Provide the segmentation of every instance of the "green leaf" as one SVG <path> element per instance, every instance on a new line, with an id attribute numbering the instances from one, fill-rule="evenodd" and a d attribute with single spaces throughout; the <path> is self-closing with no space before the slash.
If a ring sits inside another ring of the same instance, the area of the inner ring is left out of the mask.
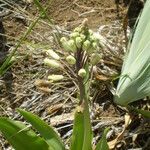
<path id="1" fill-rule="evenodd" d="M 32 150 L 50 150 L 48 144 L 42 138 L 38 136 L 30 129 L 22 123 L 18 121 L 14 121 L 10 119 L 1 117 L 0 120 L 0 131 L 8 141 L 15 149 L 16 150 Z"/>
<path id="2" fill-rule="evenodd" d="M 104 131 L 104 132 L 101 139 L 100 140 L 97 145 L 95 150 L 109 150 L 109 147 L 107 143 L 106 136 L 108 132 L 109 128 L 106 128 Z"/>
<path id="3" fill-rule="evenodd" d="M 49 146 L 50 146 L 51 150 L 65 150 L 65 148 L 61 140 L 57 134 L 52 127 L 51 127 L 42 120 L 37 116 L 29 112 L 25 111 L 21 109 L 18 109 L 19 113 L 29 122 L 30 122 L 33 127 L 39 132 L 41 136 L 45 139 Z"/>
<path id="4" fill-rule="evenodd" d="M 139 114 L 140 114 L 146 118 L 150 118 L 150 111 L 139 109 L 132 107 L 130 107 L 128 106 L 129 109 Z"/>
<path id="5" fill-rule="evenodd" d="M 89 108 L 88 104 L 88 100 L 85 95 L 85 99 L 83 103 L 83 107 L 84 119 L 84 139 L 83 146 L 82 150 L 92 150 L 92 138 L 93 134 L 92 136 L 92 130 L 90 116 Z"/>
<path id="6" fill-rule="evenodd" d="M 129 51 L 126 55 L 123 65 L 121 75 L 121 77 L 118 84 L 116 93 L 115 97 L 115 101 L 116 103 L 121 105 L 126 106 L 130 103 L 141 99 L 147 96 L 150 96 L 150 19 L 149 15 L 150 11 L 150 0 L 147 0 L 144 6 L 144 8 L 142 12 L 137 26 L 132 40 L 131 46 L 129 46 Z"/>
<path id="7" fill-rule="evenodd" d="M 74 123 L 73 128 L 73 132 L 72 137 L 71 146 L 70 150 L 82 150 L 83 143 L 84 137 L 84 116 L 82 110 L 78 110 L 81 108 L 79 107 L 78 107 L 75 113 Z"/>
<path id="8" fill-rule="evenodd" d="M 48 7 L 48 6 L 45 8 L 43 7 L 39 1 L 40 0 L 34 0 L 34 2 L 39 9 L 40 12 L 43 16 L 44 14 L 44 18 L 45 16 L 48 20 L 50 24 L 53 24 L 52 20 L 50 19 L 46 12 L 46 11 Z"/>
<path id="9" fill-rule="evenodd" d="M 75 113 L 75 117 L 74 121 L 73 132 L 71 144 L 71 146 L 70 150 L 92 150 L 92 132 L 90 120 L 90 117 L 88 109 L 89 109 L 88 106 L 87 107 L 85 103 L 77 107 L 77 109 Z"/>

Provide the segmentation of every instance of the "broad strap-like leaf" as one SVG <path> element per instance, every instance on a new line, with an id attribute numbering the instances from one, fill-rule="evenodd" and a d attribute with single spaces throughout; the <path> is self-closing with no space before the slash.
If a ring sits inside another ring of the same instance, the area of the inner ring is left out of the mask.
<path id="1" fill-rule="evenodd" d="M 77 107 L 77 109 L 75 113 L 74 123 L 73 128 L 73 132 L 71 142 L 71 146 L 70 150 L 82 150 L 84 137 L 84 115 L 82 111 L 81 109 L 80 111 L 80 107 L 81 106 Z"/>
<path id="2" fill-rule="evenodd" d="M 101 139 L 100 140 L 97 145 L 95 150 L 109 150 L 109 147 L 107 143 L 106 136 L 108 132 L 109 129 L 107 127 L 104 131 L 104 132 Z"/>
<path id="3" fill-rule="evenodd" d="M 144 8 L 141 14 L 132 40 L 131 46 L 129 47 L 129 51 L 126 55 L 123 65 L 120 79 L 117 88 L 114 100 L 116 103 L 125 106 L 134 101 L 136 101 L 142 99 L 147 96 L 150 96 L 150 19 L 149 15 L 150 11 L 150 0 L 147 0 L 144 6 Z"/>
<path id="4" fill-rule="evenodd" d="M 18 109 L 19 113 L 35 128 L 46 141 L 52 150 L 65 150 L 65 148 L 60 138 L 51 126 L 50 126 L 42 120 L 37 116 L 29 112 L 25 111 L 21 109 Z"/>
<path id="5" fill-rule="evenodd" d="M 0 120 L 0 131 L 8 141 L 14 148 L 16 150 L 47 150 L 51 150 L 45 140 L 35 134 L 31 129 L 26 126 L 21 122 L 17 121 L 13 121 L 13 120 L 7 118 L 1 117 Z"/>

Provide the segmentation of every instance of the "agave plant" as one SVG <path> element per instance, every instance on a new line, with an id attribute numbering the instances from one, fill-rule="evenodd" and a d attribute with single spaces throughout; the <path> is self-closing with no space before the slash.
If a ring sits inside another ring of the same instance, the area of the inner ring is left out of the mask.
<path id="1" fill-rule="evenodd" d="M 92 71 L 93 65 L 96 65 L 99 61 L 101 57 L 96 55 L 98 53 L 99 47 L 98 41 L 91 30 L 90 31 L 85 20 L 82 25 L 78 27 L 70 34 L 68 38 L 62 37 L 60 41 L 63 47 L 64 51 L 66 51 L 67 55 L 65 59 L 61 58 L 55 51 L 51 50 L 45 52 L 49 55 L 44 60 L 45 64 L 54 69 L 58 69 L 62 71 L 67 68 L 64 67 L 68 66 L 74 71 L 72 75 L 69 68 L 68 74 L 72 77 L 78 86 L 79 99 L 79 103 L 75 111 L 75 115 L 73 129 L 72 137 L 70 143 L 70 150 L 93 150 L 91 149 L 100 150 L 108 150 L 108 144 L 107 146 L 106 136 L 108 129 L 105 130 L 103 135 L 101 139 L 97 145 L 92 145 L 92 138 L 93 136 L 90 117 L 89 106 L 89 94 L 90 80 L 92 76 Z M 4 136 L 16 150 L 25 150 L 29 149 L 36 150 L 65 150 L 65 146 L 61 139 L 55 131 L 37 116 L 29 112 L 19 109 L 18 108 L 19 113 L 30 123 L 35 130 L 37 130 L 40 135 L 39 137 L 32 129 L 25 125 L 21 122 L 15 121 L 11 119 L 5 118 L 0 118 L 0 130 Z M 61 74 L 53 75 L 48 75 L 48 79 L 52 82 L 57 82 L 64 79 L 64 76 Z M 93 61 L 93 54 L 96 59 L 97 60 Z"/>
<path id="2" fill-rule="evenodd" d="M 128 51 L 125 57 L 125 59 L 123 65 L 120 79 L 117 88 L 114 100 L 116 103 L 125 106 L 134 101 L 136 101 L 150 95 L 150 19 L 149 15 L 150 11 L 150 0 L 147 0 L 145 4 L 144 8 L 139 18 L 138 23 L 133 36 L 132 42 L 129 43 Z"/>

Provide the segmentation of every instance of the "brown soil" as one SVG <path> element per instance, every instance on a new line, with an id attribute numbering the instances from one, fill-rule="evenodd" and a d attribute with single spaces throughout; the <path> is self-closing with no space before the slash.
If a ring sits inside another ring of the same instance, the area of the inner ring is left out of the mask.
<path id="1" fill-rule="evenodd" d="M 63 26 L 66 26 L 68 29 L 73 28 L 77 26 L 82 22 L 84 18 L 88 18 L 90 28 L 95 29 L 97 29 L 100 25 L 109 24 L 111 21 L 116 20 L 117 16 L 116 9 L 116 5 L 114 4 L 114 0 L 105 0 L 101 1 L 97 0 L 89 1 L 83 0 L 85 1 L 75 0 L 57 0 L 52 2 L 51 6 L 49 10 L 50 13 L 49 13 L 53 18 L 55 20 L 56 24 L 59 24 Z"/>

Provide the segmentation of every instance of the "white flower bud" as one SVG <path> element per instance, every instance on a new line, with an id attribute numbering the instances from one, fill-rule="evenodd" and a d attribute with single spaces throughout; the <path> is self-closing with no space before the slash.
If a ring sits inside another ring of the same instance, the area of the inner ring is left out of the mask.
<path id="1" fill-rule="evenodd" d="M 54 59 L 59 60 L 60 58 L 58 54 L 52 50 L 50 49 L 51 50 L 47 50 L 46 53 L 47 54 Z"/>
<path id="2" fill-rule="evenodd" d="M 102 58 L 100 54 L 96 53 L 94 53 L 91 55 L 90 62 L 92 65 L 97 65 L 101 59 Z"/>
<path id="3" fill-rule="evenodd" d="M 69 47 L 70 51 L 75 52 L 77 51 L 77 48 L 74 40 L 69 40 L 67 43 Z"/>
<path id="4" fill-rule="evenodd" d="M 48 79 L 54 81 L 59 81 L 64 79 L 64 76 L 62 75 L 50 75 L 49 74 Z"/>
<path id="5" fill-rule="evenodd" d="M 86 76 L 86 70 L 83 68 L 78 71 L 78 75 L 83 78 Z"/>
<path id="6" fill-rule="evenodd" d="M 82 38 L 80 37 L 76 37 L 76 40 L 75 38 L 77 48 L 79 48 L 80 49 L 82 45 Z"/>
<path id="7" fill-rule="evenodd" d="M 72 65 L 74 65 L 76 63 L 76 59 L 72 56 L 70 55 L 66 57 L 67 62 Z"/>
<path id="8" fill-rule="evenodd" d="M 45 64 L 50 67 L 55 68 L 61 68 L 62 67 L 60 63 L 53 59 L 51 59 L 45 58 L 44 60 L 44 64 Z"/>

